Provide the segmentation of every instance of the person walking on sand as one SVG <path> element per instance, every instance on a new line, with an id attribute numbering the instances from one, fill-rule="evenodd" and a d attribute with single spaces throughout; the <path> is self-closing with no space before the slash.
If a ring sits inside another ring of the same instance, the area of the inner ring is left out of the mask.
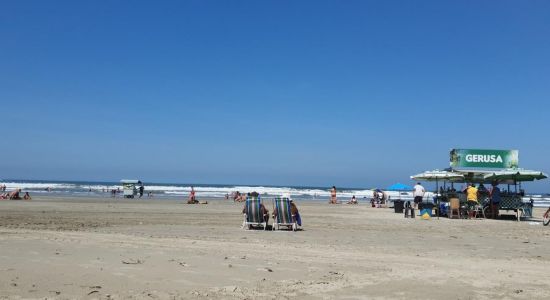
<path id="1" fill-rule="evenodd" d="M 328 203 L 332 204 L 336 204 L 337 202 L 337 191 L 335 186 L 333 186 L 330 192 L 331 194 L 330 202 Z"/>
<path id="2" fill-rule="evenodd" d="M 420 182 L 419 182 L 414 186 L 413 190 L 414 202 L 413 208 L 416 209 L 418 209 L 418 204 L 423 201 L 422 200 L 425 194 L 425 190 L 423 186 L 422 186 Z"/>

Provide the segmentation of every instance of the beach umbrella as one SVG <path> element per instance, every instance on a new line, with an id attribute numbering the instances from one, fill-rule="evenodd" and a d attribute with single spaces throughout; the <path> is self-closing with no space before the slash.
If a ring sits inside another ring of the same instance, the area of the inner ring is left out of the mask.
<path id="1" fill-rule="evenodd" d="M 387 187 L 386 191 L 387 190 L 394 191 L 411 191 L 413 188 L 410 186 L 405 184 L 399 183 L 397 183 Z"/>
<path id="2" fill-rule="evenodd" d="M 521 169 L 511 169 L 507 170 L 496 171 L 483 176 L 486 181 L 495 181 L 499 182 L 512 180 L 515 182 L 530 181 L 539 180 L 543 179 L 548 178 L 548 175 L 540 171 L 529 170 Z"/>

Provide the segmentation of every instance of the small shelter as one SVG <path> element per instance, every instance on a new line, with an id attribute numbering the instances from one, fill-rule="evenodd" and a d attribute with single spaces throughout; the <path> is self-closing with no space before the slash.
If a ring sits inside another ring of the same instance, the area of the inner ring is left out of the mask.
<path id="1" fill-rule="evenodd" d="M 516 211 L 519 220 L 519 211 L 523 209 L 525 211 L 522 197 L 525 193 L 521 189 L 521 181 L 531 181 L 543 179 L 549 176 L 541 171 L 524 170 L 519 168 L 519 150 L 513 150 L 468 149 L 452 149 L 450 153 L 450 168 L 425 172 L 411 176 L 411 179 L 422 181 L 435 181 L 437 190 L 439 181 L 448 182 L 475 183 L 479 183 L 481 188 L 484 188 L 483 184 L 489 183 L 508 184 L 508 191 L 502 196 L 500 209 L 511 210 Z M 455 191 L 452 189 L 449 191 L 443 191 L 437 194 L 438 209 L 441 208 L 439 204 L 440 200 L 445 202 L 450 198 L 458 197 L 461 202 L 466 202 L 466 195 L 461 191 Z M 489 193 L 486 189 L 480 190 L 480 195 L 478 200 L 482 206 L 488 205 Z M 510 192 L 510 184 L 516 185 L 516 191 L 513 193 Z M 517 192 L 517 186 L 518 182 L 520 185 L 520 193 Z M 501 203 L 513 203 L 507 206 Z"/>
<path id="2" fill-rule="evenodd" d="M 137 184 L 141 184 L 141 181 L 139 180 L 132 180 L 124 179 L 120 181 L 122 183 L 123 189 L 123 196 L 126 198 L 134 198 L 135 195 L 137 195 L 137 190 L 136 186 Z"/>

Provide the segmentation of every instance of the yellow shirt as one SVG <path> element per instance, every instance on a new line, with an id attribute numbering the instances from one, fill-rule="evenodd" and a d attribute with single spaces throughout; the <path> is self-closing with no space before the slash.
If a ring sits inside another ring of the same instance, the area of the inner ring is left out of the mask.
<path id="1" fill-rule="evenodd" d="M 474 187 L 470 186 L 467 190 L 467 200 L 469 201 L 473 201 L 477 202 L 477 197 L 478 199 L 477 193 L 478 195 L 478 189 Z"/>

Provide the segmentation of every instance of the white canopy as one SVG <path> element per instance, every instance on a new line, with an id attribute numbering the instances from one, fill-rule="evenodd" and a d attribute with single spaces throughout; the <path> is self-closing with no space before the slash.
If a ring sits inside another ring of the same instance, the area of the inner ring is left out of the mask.
<path id="1" fill-rule="evenodd" d="M 529 170 L 521 169 L 509 169 L 505 170 L 497 171 L 484 175 L 484 179 L 487 181 L 501 181 L 512 180 L 517 182 L 526 181 L 531 181 L 543 179 L 548 178 L 548 175 L 540 171 Z"/>
<path id="2" fill-rule="evenodd" d="M 411 179 L 421 181 L 463 181 L 464 179 L 464 175 L 454 172 L 442 170 L 433 170 L 431 171 L 426 171 L 422 173 L 411 176 Z"/>

